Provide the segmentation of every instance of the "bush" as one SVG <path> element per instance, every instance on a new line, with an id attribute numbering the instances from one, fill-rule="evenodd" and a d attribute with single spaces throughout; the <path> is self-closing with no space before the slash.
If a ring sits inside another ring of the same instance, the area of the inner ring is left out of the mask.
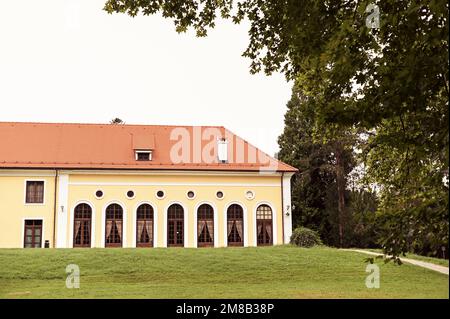
<path id="1" fill-rule="evenodd" d="M 307 247 L 307 248 L 322 244 L 319 234 L 315 231 L 308 228 L 302 227 L 297 227 L 293 232 L 290 239 L 291 244 L 301 247 Z"/>

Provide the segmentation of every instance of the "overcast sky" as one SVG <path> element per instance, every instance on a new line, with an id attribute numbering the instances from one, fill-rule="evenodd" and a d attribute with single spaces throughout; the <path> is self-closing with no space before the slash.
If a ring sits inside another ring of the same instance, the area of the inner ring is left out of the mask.
<path id="1" fill-rule="evenodd" d="M 114 117 L 119 117 L 129 124 L 223 125 L 270 154 L 278 150 L 277 137 L 283 130 L 283 118 L 290 95 L 291 84 L 287 83 L 283 75 L 279 74 L 268 77 L 262 74 L 254 75 L 249 74 L 250 60 L 240 56 L 248 44 L 247 25 L 234 25 L 229 21 L 223 21 L 205 38 L 196 38 L 193 33 L 177 34 L 171 21 L 157 16 L 149 16 L 133 18 L 125 15 L 109 15 L 102 10 L 105 0 L 30 0 L 14 1 L 0 0 L 0 121 L 82 122 L 93 123 L 106 123 Z"/>

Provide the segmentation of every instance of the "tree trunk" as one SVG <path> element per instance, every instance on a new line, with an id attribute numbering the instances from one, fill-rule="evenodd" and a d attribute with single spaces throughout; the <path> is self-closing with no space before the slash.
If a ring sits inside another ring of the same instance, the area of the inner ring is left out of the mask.
<path id="1" fill-rule="evenodd" d="M 344 234 L 345 212 L 345 194 L 346 182 L 344 174 L 344 165 L 342 157 L 342 147 L 338 144 L 336 148 L 336 177 L 338 197 L 338 210 L 339 244 L 342 249 L 344 244 L 343 242 Z"/>

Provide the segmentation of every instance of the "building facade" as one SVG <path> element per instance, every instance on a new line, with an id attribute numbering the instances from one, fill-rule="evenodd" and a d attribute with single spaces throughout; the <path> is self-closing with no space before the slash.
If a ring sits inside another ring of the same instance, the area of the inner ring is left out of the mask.
<path id="1" fill-rule="evenodd" d="M 0 200 L 4 208 L 0 214 L 0 248 L 39 247 L 61 248 L 84 247 L 208 247 L 276 245 L 288 242 L 292 231 L 290 193 L 290 180 L 296 169 L 265 154 L 223 127 L 195 127 L 128 125 L 25 123 L 0 123 Z"/>

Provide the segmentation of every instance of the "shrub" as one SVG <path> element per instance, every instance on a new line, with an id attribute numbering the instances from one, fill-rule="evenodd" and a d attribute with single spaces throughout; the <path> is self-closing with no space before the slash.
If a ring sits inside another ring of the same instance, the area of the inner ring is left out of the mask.
<path id="1" fill-rule="evenodd" d="M 293 232 L 291 237 L 290 240 L 291 244 L 301 247 L 312 247 L 316 245 L 321 245 L 322 243 L 319 234 L 315 231 L 308 228 L 302 227 L 297 227 Z"/>

